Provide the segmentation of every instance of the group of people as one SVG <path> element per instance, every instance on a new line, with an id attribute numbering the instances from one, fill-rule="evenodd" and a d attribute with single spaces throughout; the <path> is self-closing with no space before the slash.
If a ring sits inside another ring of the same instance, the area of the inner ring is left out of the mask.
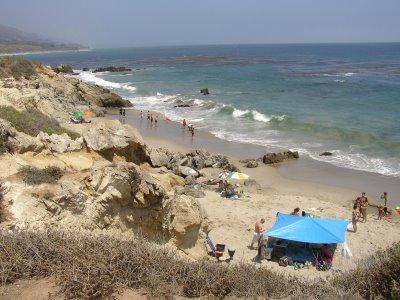
<path id="1" fill-rule="evenodd" d="M 185 118 L 182 121 L 182 125 L 185 130 L 186 126 L 188 127 L 188 130 L 191 134 L 193 138 L 194 135 L 194 128 L 193 124 L 187 124 L 187 122 Z"/>
<path id="2" fill-rule="evenodd" d="M 158 117 L 157 115 L 153 116 L 154 115 L 149 112 L 151 111 L 147 111 L 147 121 L 152 125 L 154 124 L 156 127 L 158 124 Z M 143 119 L 143 111 L 140 111 L 140 118 Z"/>

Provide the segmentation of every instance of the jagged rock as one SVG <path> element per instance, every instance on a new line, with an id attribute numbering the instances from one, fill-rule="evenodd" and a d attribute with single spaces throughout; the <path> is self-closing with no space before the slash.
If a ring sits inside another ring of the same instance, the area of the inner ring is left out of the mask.
<path id="1" fill-rule="evenodd" d="M 210 229 L 211 224 L 208 219 L 208 217 L 198 200 L 188 196 L 181 195 L 174 198 L 173 201 L 169 202 L 168 215 L 168 225 L 165 225 L 168 229 L 170 236 L 178 247 L 183 250 L 192 249 L 196 247 L 200 248 L 204 247 L 204 240 Z"/>
<path id="2" fill-rule="evenodd" d="M 189 164 L 189 158 L 187 157 L 185 157 L 179 161 L 179 165 L 182 166 L 188 166 Z"/>
<path id="3" fill-rule="evenodd" d="M 187 185 L 191 185 L 196 184 L 196 178 L 193 176 L 187 176 L 185 179 L 185 184 Z"/>
<path id="4" fill-rule="evenodd" d="M 169 162 L 169 158 L 170 159 L 165 150 L 161 148 L 157 149 L 151 149 L 150 152 L 149 156 L 151 165 L 154 167 L 160 167 L 167 166 Z"/>
<path id="5" fill-rule="evenodd" d="M 193 167 L 197 170 L 200 170 L 204 168 L 205 166 L 205 159 L 199 155 L 198 156 L 194 156 L 192 159 L 192 163 Z"/>
<path id="6" fill-rule="evenodd" d="M 186 186 L 182 189 L 178 190 L 177 193 L 179 195 L 185 195 L 190 196 L 196 198 L 202 198 L 206 196 L 206 194 L 201 190 L 192 185 L 188 186 Z"/>
<path id="7" fill-rule="evenodd" d="M 176 108 L 181 108 L 184 107 L 182 108 L 192 107 L 193 105 L 185 103 L 181 104 L 178 104 L 173 107 Z"/>
<path id="8" fill-rule="evenodd" d="M 64 133 L 60 135 L 56 134 L 48 135 L 47 133 L 41 132 L 40 132 L 37 137 L 45 146 L 48 149 L 53 152 L 61 153 L 82 150 L 84 145 L 82 137 L 76 138 L 78 139 L 73 140 L 65 133 Z"/>
<path id="9" fill-rule="evenodd" d="M 66 64 L 62 64 L 52 69 L 57 73 L 62 73 L 69 74 L 73 74 L 74 72 L 71 66 Z"/>
<path id="10" fill-rule="evenodd" d="M 90 70 L 89 68 L 85 67 L 81 70 L 86 72 Z"/>
<path id="11" fill-rule="evenodd" d="M 195 170 L 189 167 L 185 166 L 178 166 L 177 171 L 178 175 L 185 177 L 189 176 L 198 177 L 199 175 L 199 173 Z"/>
<path id="12" fill-rule="evenodd" d="M 331 152 L 326 151 L 324 152 L 323 152 L 319 155 L 322 156 L 331 156 L 334 154 Z"/>
<path id="13" fill-rule="evenodd" d="M 136 129 L 128 125 L 124 125 L 116 120 L 106 120 L 100 123 L 94 123 L 82 134 L 88 148 L 99 153 L 109 160 L 113 160 L 114 156 L 116 155 L 125 157 L 128 161 L 140 163 L 149 161 L 147 147 L 144 143 L 141 136 Z"/>
<path id="14" fill-rule="evenodd" d="M 254 168 L 258 167 L 258 162 L 255 160 L 251 160 L 247 162 L 246 165 L 247 168 Z"/>
<path id="15" fill-rule="evenodd" d="M 156 204 L 160 204 L 167 196 L 165 191 L 158 181 L 146 173 L 141 171 L 138 166 L 133 163 L 126 162 L 122 162 L 114 164 L 109 162 L 98 162 L 91 169 L 90 183 L 91 185 L 97 193 L 102 194 L 102 198 L 107 202 L 111 201 L 116 202 L 123 206 L 131 204 L 135 207 L 140 208 L 145 208 Z"/>
<path id="16" fill-rule="evenodd" d="M 200 93 L 204 95 L 209 95 L 209 89 L 208 88 L 204 88 L 200 90 Z"/>
<path id="17" fill-rule="evenodd" d="M 76 82 L 76 87 L 79 94 L 82 98 L 95 104 L 102 107 L 130 107 L 134 105 L 128 100 L 124 100 L 118 95 L 103 87 L 90 84 L 83 82 Z M 68 80 L 73 81 L 74 79 L 73 77 Z"/>
<path id="18" fill-rule="evenodd" d="M 266 164 L 273 164 L 283 162 L 284 160 L 291 159 L 298 159 L 299 157 L 299 155 L 297 151 L 294 152 L 290 151 L 285 151 L 287 152 L 279 153 L 268 153 L 263 156 L 263 163 Z"/>
<path id="19" fill-rule="evenodd" d="M 23 153 L 30 151 L 36 152 L 40 152 L 44 147 L 43 143 L 40 142 L 37 138 L 33 137 L 21 132 L 18 132 L 7 120 L 0 119 L 0 140 L 7 149 L 12 152 Z"/>
<path id="20" fill-rule="evenodd" d="M 62 208 L 70 210 L 76 213 L 80 213 L 84 210 L 86 202 L 89 196 L 83 192 L 83 186 L 79 182 L 73 181 L 63 181 L 61 184 L 61 190 L 57 194 L 53 195 L 55 196 L 51 199 Z"/>
<path id="21" fill-rule="evenodd" d="M 159 171 L 160 174 L 164 174 L 169 173 L 169 170 L 165 167 L 164 166 L 160 168 Z"/>
<path id="22" fill-rule="evenodd" d="M 113 66 L 110 66 L 106 67 L 102 67 L 96 68 L 93 72 L 93 73 L 102 72 L 124 72 L 131 71 L 131 69 L 123 66 L 117 67 Z"/>

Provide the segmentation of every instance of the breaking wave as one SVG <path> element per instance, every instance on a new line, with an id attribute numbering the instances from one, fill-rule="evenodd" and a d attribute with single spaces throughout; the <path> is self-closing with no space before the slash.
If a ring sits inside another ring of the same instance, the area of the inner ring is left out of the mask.
<path id="1" fill-rule="evenodd" d="M 136 87 L 132 86 L 130 82 L 122 83 L 112 82 L 99 77 L 94 75 L 93 73 L 89 71 L 81 72 L 76 76 L 77 78 L 82 80 L 83 81 L 94 83 L 100 86 L 113 89 L 120 89 L 127 90 L 132 92 L 136 91 Z"/>

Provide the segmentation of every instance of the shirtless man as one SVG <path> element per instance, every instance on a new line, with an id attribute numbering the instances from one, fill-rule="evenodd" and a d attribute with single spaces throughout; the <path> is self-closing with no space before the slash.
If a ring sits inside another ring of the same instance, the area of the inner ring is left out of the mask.
<path id="1" fill-rule="evenodd" d="M 363 192 L 360 198 L 360 210 L 363 220 L 364 224 L 367 220 L 367 209 L 369 204 L 368 201 L 367 197 L 365 196 L 365 192 Z"/>
<path id="2" fill-rule="evenodd" d="M 255 227 L 253 237 L 250 248 L 254 249 L 254 243 L 257 243 L 257 246 L 259 240 L 262 236 L 265 230 L 264 227 L 265 220 L 266 219 L 262 218 L 255 223 Z"/>
<path id="3" fill-rule="evenodd" d="M 296 207 L 292 213 L 289 214 L 292 215 L 299 216 L 300 208 L 298 207 Z"/>

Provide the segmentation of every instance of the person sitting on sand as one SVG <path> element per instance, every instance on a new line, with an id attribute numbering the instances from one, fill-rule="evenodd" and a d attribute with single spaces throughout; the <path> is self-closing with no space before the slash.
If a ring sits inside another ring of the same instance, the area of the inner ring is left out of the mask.
<path id="1" fill-rule="evenodd" d="M 258 246 L 258 243 L 263 234 L 265 229 L 264 228 L 265 219 L 263 218 L 262 218 L 256 222 L 255 225 L 253 237 L 250 247 L 253 249 L 254 249 L 254 243 L 257 243 Z"/>
<path id="2" fill-rule="evenodd" d="M 300 210 L 300 209 L 301 208 L 297 207 L 293 210 L 294 211 L 290 213 L 290 215 L 299 216 Z"/>
<path id="3" fill-rule="evenodd" d="M 361 215 L 363 219 L 363 222 L 366 222 L 367 220 L 367 210 L 369 203 L 368 205 L 368 200 L 366 196 L 365 197 L 365 192 L 363 192 L 361 197 L 360 200 L 360 209 Z"/>
<path id="4" fill-rule="evenodd" d="M 357 229 L 357 223 L 359 216 L 359 212 L 357 204 L 354 204 L 353 207 L 352 216 L 352 220 L 353 232 L 356 233 Z"/>

